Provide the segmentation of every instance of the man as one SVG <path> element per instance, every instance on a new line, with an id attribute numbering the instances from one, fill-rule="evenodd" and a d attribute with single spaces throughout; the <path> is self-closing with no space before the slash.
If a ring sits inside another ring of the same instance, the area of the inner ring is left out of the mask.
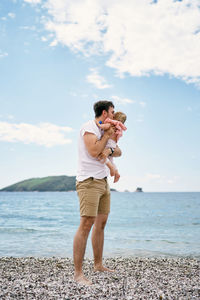
<path id="1" fill-rule="evenodd" d="M 110 210 L 110 191 L 107 178 L 109 171 L 105 164 L 101 163 L 99 157 L 106 158 L 110 155 L 117 157 L 121 155 L 121 151 L 118 146 L 114 149 L 111 148 L 105 149 L 106 144 L 111 135 L 115 132 L 115 128 L 111 125 L 109 129 L 103 132 L 98 126 L 99 122 L 104 122 L 107 117 L 113 119 L 114 111 L 114 106 L 112 102 L 108 101 L 99 101 L 94 104 L 95 119 L 88 122 L 83 125 L 80 131 L 79 142 L 79 161 L 76 186 L 80 204 L 80 225 L 74 238 L 74 262 L 75 270 L 74 279 L 79 283 L 87 285 L 93 284 L 84 276 L 82 267 L 88 236 L 93 225 L 92 236 L 92 243 L 94 258 L 94 271 L 113 271 L 103 266 L 102 257 L 103 259 L 104 228 L 106 224 Z"/>

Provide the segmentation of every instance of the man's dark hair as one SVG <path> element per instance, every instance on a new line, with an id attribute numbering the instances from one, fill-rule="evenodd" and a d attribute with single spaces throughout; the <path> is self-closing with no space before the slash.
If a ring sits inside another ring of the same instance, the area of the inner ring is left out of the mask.
<path id="1" fill-rule="evenodd" d="M 96 102 L 93 107 L 95 114 L 95 116 L 96 118 L 101 116 L 104 109 L 105 110 L 108 112 L 109 108 L 112 107 L 114 108 L 114 104 L 110 101 L 105 100 L 101 100 L 101 101 Z"/>

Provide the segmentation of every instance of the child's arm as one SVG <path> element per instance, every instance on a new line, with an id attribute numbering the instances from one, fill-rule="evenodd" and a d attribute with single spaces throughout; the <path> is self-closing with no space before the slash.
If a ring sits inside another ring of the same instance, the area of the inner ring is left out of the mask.
<path id="1" fill-rule="evenodd" d="M 111 126 L 111 124 L 109 123 L 104 124 L 102 123 L 98 123 L 98 127 L 103 130 L 108 130 Z"/>

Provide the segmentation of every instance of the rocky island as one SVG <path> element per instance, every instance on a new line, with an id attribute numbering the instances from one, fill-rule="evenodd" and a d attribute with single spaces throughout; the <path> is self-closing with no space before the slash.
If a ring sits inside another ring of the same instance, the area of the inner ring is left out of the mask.
<path id="1" fill-rule="evenodd" d="M 141 187 L 137 187 L 136 191 L 134 192 L 143 192 L 142 188 Z"/>

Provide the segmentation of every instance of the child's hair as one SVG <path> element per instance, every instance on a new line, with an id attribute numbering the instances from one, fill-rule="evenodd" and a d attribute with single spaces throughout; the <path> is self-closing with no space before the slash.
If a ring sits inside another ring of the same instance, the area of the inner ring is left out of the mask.
<path id="1" fill-rule="evenodd" d="M 127 117 L 124 113 L 120 112 L 116 112 L 113 117 L 114 120 L 121 121 L 122 123 L 126 123 L 125 122 L 127 118 Z"/>

